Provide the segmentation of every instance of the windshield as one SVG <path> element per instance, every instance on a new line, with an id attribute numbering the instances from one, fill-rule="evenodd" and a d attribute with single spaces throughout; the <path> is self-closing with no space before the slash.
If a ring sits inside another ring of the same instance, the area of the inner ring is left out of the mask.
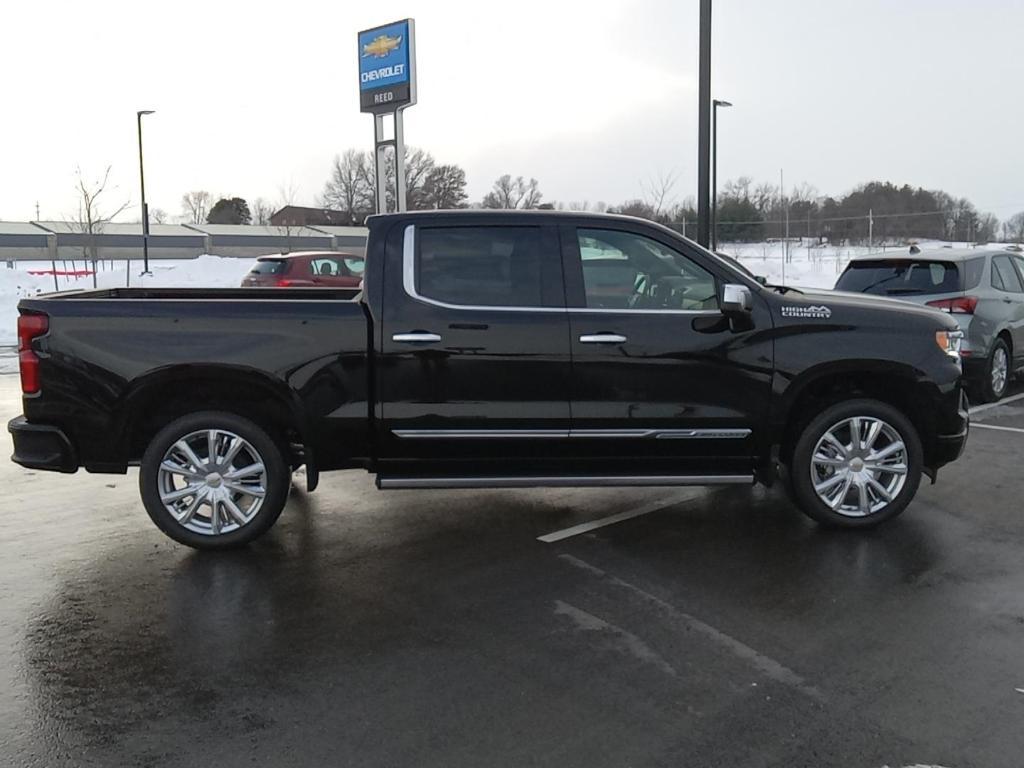
<path id="1" fill-rule="evenodd" d="M 865 260 L 852 262 L 836 283 L 836 290 L 866 293 L 877 295 L 906 295 L 952 293 L 964 290 L 964 281 L 960 266 L 956 263 L 947 261 L 894 259 L 890 260 Z"/>

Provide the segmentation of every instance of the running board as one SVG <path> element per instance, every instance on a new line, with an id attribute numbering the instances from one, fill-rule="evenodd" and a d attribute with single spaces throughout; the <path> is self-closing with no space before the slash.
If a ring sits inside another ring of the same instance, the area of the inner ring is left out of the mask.
<path id="1" fill-rule="evenodd" d="M 658 486 L 753 485 L 754 475 L 743 475 L 663 475 L 641 476 L 502 476 L 468 477 L 447 476 L 435 477 L 401 476 L 378 476 L 376 482 L 379 489 L 426 489 L 583 487 Z"/>

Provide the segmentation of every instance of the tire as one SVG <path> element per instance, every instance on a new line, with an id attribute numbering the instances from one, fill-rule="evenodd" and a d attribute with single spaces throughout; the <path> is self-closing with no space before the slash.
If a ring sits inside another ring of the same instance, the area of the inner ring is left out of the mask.
<path id="1" fill-rule="evenodd" d="M 796 444 L 789 471 L 794 496 L 803 512 L 819 523 L 842 528 L 868 528 L 894 518 L 907 507 L 919 488 L 923 465 L 923 454 L 919 434 L 909 419 L 891 405 L 871 399 L 855 399 L 834 404 L 812 419 L 803 430 Z M 852 448 L 854 419 L 861 439 L 858 448 Z M 865 460 L 878 453 L 883 453 L 875 462 Z M 835 444 L 828 439 L 830 433 L 836 438 Z M 873 446 L 864 448 L 870 438 Z"/>
<path id="2" fill-rule="evenodd" d="M 1012 371 L 1011 357 L 1008 345 L 1002 338 L 996 338 L 984 368 L 984 374 L 978 382 L 976 387 L 983 402 L 995 402 L 1005 397 Z"/>
<path id="3" fill-rule="evenodd" d="M 280 449 L 264 430 L 248 419 L 227 412 L 207 411 L 187 415 L 168 424 L 150 442 L 142 459 L 139 478 L 141 496 L 148 514 L 158 528 L 175 541 L 197 549 L 210 550 L 227 549 L 244 546 L 268 531 L 277 520 L 287 500 L 291 474 Z M 213 434 L 215 461 L 209 462 L 211 430 Z"/>

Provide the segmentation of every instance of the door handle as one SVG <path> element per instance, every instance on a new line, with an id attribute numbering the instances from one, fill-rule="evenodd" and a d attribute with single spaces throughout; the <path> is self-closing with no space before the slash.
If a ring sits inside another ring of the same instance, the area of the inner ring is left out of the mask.
<path id="1" fill-rule="evenodd" d="M 627 341 L 627 337 L 623 335 L 614 333 L 597 333 L 595 334 L 584 334 L 579 337 L 580 343 L 622 343 Z"/>
<path id="2" fill-rule="evenodd" d="M 392 339 L 394 342 L 407 343 L 435 343 L 441 341 L 442 337 L 438 334 L 427 332 L 409 332 L 407 333 L 399 333 L 393 334 Z"/>

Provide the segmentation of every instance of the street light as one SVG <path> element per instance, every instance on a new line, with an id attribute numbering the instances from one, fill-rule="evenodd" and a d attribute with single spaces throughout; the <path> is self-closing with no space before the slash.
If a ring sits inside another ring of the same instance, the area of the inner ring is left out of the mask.
<path id="1" fill-rule="evenodd" d="M 148 247 L 149 225 L 148 208 L 145 198 L 142 134 L 142 125 L 141 120 L 142 116 L 154 114 L 154 110 L 142 110 L 137 112 L 138 143 L 139 155 L 142 220 L 143 251 L 144 263 L 143 275 L 150 274 L 148 262 Z"/>
<path id="2" fill-rule="evenodd" d="M 716 99 L 713 102 L 713 111 L 714 115 L 713 124 L 713 133 L 711 199 L 711 248 L 713 251 L 717 250 L 718 240 L 717 217 L 717 112 L 719 107 L 729 107 L 733 106 L 730 102 Z"/>

